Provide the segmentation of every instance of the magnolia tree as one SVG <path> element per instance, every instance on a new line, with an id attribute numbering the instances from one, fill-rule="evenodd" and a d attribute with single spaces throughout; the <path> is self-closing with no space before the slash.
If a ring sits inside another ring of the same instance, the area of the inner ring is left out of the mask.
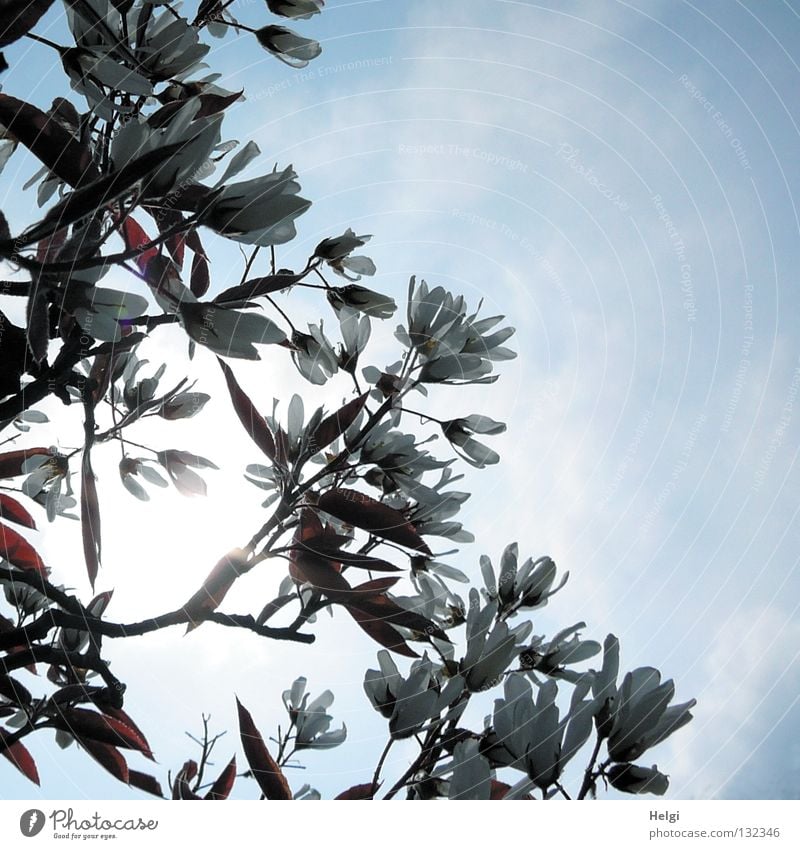
<path id="1" fill-rule="evenodd" d="M 125 711 L 125 670 L 108 664 L 112 643 L 163 629 L 227 626 L 252 632 L 254 638 L 313 644 L 315 615 L 328 608 L 378 644 L 376 663 L 363 675 L 364 700 L 387 721 L 387 742 L 372 772 L 337 798 L 471 799 L 589 797 L 608 785 L 628 793 L 666 793 L 669 779 L 643 756 L 690 719 L 693 701 L 672 705 L 675 685 L 648 666 L 620 675 L 618 639 L 583 640 L 581 621 L 547 637 L 535 632 L 532 618 L 565 583 L 552 559 L 525 557 L 510 543 L 498 558 L 480 557 L 481 587 L 474 587 L 442 548 L 473 540 L 456 518 L 469 493 L 457 490 L 459 463 L 482 469 L 500 460 L 482 441 L 506 428 L 480 411 L 441 421 L 425 412 L 426 397 L 443 387 L 493 383 L 497 364 L 516 356 L 505 344 L 515 330 L 457 294 L 412 278 L 402 304 L 359 283 L 376 268 L 360 251 L 369 237 L 352 232 L 323 239 L 299 271 L 278 266 L 275 248 L 295 238 L 295 219 L 310 207 L 291 167 L 277 167 L 256 179 L 235 179 L 261 153 L 256 145 L 223 141 L 224 112 L 243 95 L 217 86 L 218 75 L 204 73 L 208 37 L 252 39 L 292 68 L 302 67 L 321 53 L 318 43 L 262 16 L 306 20 L 321 11 L 323 0 L 274 0 L 248 8 L 253 25 L 233 19 L 228 1 L 204 0 L 191 12 L 157 0 L 64 0 L 66 44 L 57 44 L 32 31 L 54 0 L 2 2 L 0 48 L 23 38 L 45 44 L 64 67 L 74 98 L 57 97 L 48 110 L 0 92 L 0 168 L 21 145 L 42 163 L 35 179 L 42 219 L 15 233 L 0 213 L 0 253 L 11 278 L 0 284 L 3 300 L 26 305 L 20 327 L 0 312 L 0 425 L 10 443 L 0 455 L 0 574 L 5 600 L 0 617 L 0 761 L 40 783 L 25 738 L 52 728 L 60 746 L 76 745 L 120 782 L 151 794 L 179 799 L 226 799 L 238 777 L 250 795 L 268 799 L 319 798 L 312 787 L 291 788 L 283 769 L 307 750 L 346 746 L 346 730 L 334 726 L 330 691 L 313 698 L 301 676 L 282 695 L 288 719 L 273 741 L 257 727 L 258 706 L 237 704 L 242 751 L 210 776 L 209 756 L 218 737 L 203 734 L 200 754 L 162 777 L 129 766 L 128 758 L 152 758 L 158 742 Z M 209 396 L 182 381 L 166 389 L 138 353 L 143 342 L 168 324 L 181 326 L 188 352 L 222 370 L 231 405 L 253 445 L 245 476 L 265 496 L 261 526 L 212 566 L 205 581 L 175 610 L 142 609 L 140 622 L 121 622 L 108 615 L 111 591 L 85 598 L 64 586 L 78 579 L 63 562 L 46 564 L 36 549 L 42 523 L 80 522 L 87 577 L 93 588 L 101 566 L 101 515 L 113 483 L 95 474 L 105 445 L 114 444 L 127 497 L 148 501 L 148 488 L 174 486 L 186 497 L 206 493 L 201 469 L 216 468 L 213 461 L 186 451 L 140 444 L 136 429 L 146 417 L 175 422 L 200 413 Z M 337 409 L 305 409 L 299 394 L 259 411 L 236 375 L 237 360 L 292 358 L 301 384 L 323 385 L 336 374 L 352 395 Z M 37 407 L 53 395 L 83 424 L 83 444 L 69 449 L 36 445 L 36 425 L 47 418 Z M 205 244 L 216 237 L 251 246 L 239 285 L 215 292 Z M 226 593 L 252 569 L 286 569 L 278 594 L 244 611 L 226 610 Z M 372 325 L 395 317 L 396 362 L 378 366 L 369 360 Z M 329 318 L 300 329 L 290 315 L 294 291 L 316 294 Z M 418 434 L 420 421 L 440 429 L 447 450 L 434 457 Z M 410 757 L 390 776 L 386 756 L 398 740 Z M 483 724 L 473 728 L 464 715 L 472 700 L 485 707 Z M 124 292 L 103 283 L 110 271 L 129 280 Z M 584 753 L 571 772 L 576 787 L 565 787 L 565 767 Z M 253 271 L 263 248 L 269 249 L 261 276 Z"/>

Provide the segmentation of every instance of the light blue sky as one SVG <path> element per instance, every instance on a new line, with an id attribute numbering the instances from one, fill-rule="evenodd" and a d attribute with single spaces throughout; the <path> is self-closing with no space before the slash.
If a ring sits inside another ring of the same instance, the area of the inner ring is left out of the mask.
<path id="1" fill-rule="evenodd" d="M 524 556 L 548 553 L 572 576 L 566 588 L 536 621 L 540 633 L 586 619 L 586 636 L 620 635 L 625 668 L 652 664 L 677 681 L 678 699 L 698 698 L 694 722 L 650 755 L 671 777 L 671 795 L 681 798 L 796 798 L 800 787 L 798 565 L 800 347 L 797 342 L 798 182 L 800 20 L 797 3 L 561 2 L 331 0 L 323 15 L 296 28 L 322 42 L 323 56 L 302 72 L 280 65 L 247 37 L 215 43 L 209 62 L 227 88 L 244 87 L 249 99 L 228 112 L 225 136 L 256 140 L 264 153 L 250 174 L 293 163 L 312 208 L 298 223 L 298 239 L 279 254 L 282 265 L 299 265 L 320 239 L 349 227 L 374 235 L 369 252 L 379 266 L 376 287 L 402 300 L 411 273 L 485 301 L 486 314 L 503 311 L 518 328 L 515 359 L 494 387 L 432 394 L 429 411 L 484 412 L 509 423 L 508 433 L 492 442 L 504 458 L 499 466 L 467 476 L 476 493 L 461 514 L 477 538 L 455 561 L 475 574 L 479 553 L 497 554 L 515 538 Z M 159 760 L 174 769 L 194 753 L 182 730 L 198 731 L 200 710 L 211 712 L 219 727 L 234 729 L 234 689 L 266 732 L 280 720 L 279 692 L 298 674 L 307 674 L 312 690 L 332 689 L 351 736 L 345 750 L 308 756 L 303 778 L 327 793 L 368 779 L 383 730 L 360 691 L 364 668 L 374 664 L 374 648 L 345 622 L 325 622 L 317 650 L 292 649 L 202 627 L 167 654 L 177 635 L 159 635 L 115 647 L 115 668 L 131 681 L 131 712 L 161 745 Z M 119 509 L 104 516 L 106 564 L 101 588 L 117 587 L 114 615 L 121 619 L 172 608 L 195 589 L 217 555 L 249 536 L 258 521 L 257 492 L 232 514 L 226 497 L 244 464 L 258 460 L 236 434 L 236 467 L 211 475 L 208 501 L 179 501 L 177 495 L 143 507 L 114 489 Z M 83 757 L 57 752 L 50 743 L 36 747 L 45 797 L 108 796 L 108 781 Z M 3 90 L 46 107 L 56 92 L 46 49 L 19 45 L 6 50 L 13 69 L 2 77 Z M 219 460 L 215 423 L 236 427 L 220 396 L 203 417 L 170 429 L 170 440 Z M 297 389 L 300 381 L 289 363 L 235 368 L 263 407 Z M 0 182 L 1 204 L 15 233 L 31 213 L 8 189 L 31 175 L 34 166 L 18 152 Z M 75 553 L 75 583 L 83 588 L 75 529 L 54 527 L 44 547 L 53 558 L 61 535 Z M 228 250 L 214 268 L 215 290 L 238 280 L 237 254 Z M 31 788 L 4 771 L 1 796 L 31 796 Z M 231 8 L 250 24 L 265 20 L 260 3 L 240 2 Z M 149 702 L 147 689 L 168 681 L 167 705 Z M 28 51 L 43 79 L 34 86 L 22 55 Z M 220 764 L 237 748 L 231 734 L 221 745 Z M 201 388 L 221 389 L 215 372 Z M 329 402 L 347 390 L 337 383 Z"/>

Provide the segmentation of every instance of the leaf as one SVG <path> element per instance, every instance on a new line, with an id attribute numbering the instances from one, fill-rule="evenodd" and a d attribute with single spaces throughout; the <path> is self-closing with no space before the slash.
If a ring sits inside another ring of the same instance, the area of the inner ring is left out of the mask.
<path id="1" fill-rule="evenodd" d="M 122 708 L 118 708 L 111 705 L 105 705 L 101 707 L 103 713 L 122 723 L 126 726 L 129 732 L 133 733 L 143 747 L 139 749 L 150 759 L 153 760 L 152 751 L 148 741 L 142 731 L 134 721 Z M 87 606 L 87 609 L 92 615 L 100 617 L 102 610 L 99 613 L 95 605 L 104 596 L 113 594 L 113 590 L 100 595 Z"/>
<path id="2" fill-rule="evenodd" d="M 266 456 L 273 460 L 275 459 L 275 442 L 263 416 L 258 413 L 252 402 L 238 384 L 230 368 L 218 357 L 217 359 L 224 374 L 233 405 L 235 411 L 246 432 Z"/>
<path id="3" fill-rule="evenodd" d="M 125 246 L 128 251 L 141 248 L 144 245 L 148 244 L 153 241 L 145 232 L 141 226 L 132 217 L 128 216 L 123 222 L 121 226 L 121 232 Z M 146 272 L 148 263 L 158 252 L 158 247 L 150 247 L 134 258 L 141 272 Z"/>
<path id="4" fill-rule="evenodd" d="M 24 232 L 20 238 L 23 244 L 30 244 L 43 238 L 59 227 L 63 227 L 97 211 L 127 192 L 142 180 L 144 187 L 147 183 L 145 178 L 157 171 L 161 165 L 180 149 L 181 144 L 171 144 L 149 151 L 119 169 L 66 195 L 63 200 L 50 209 L 44 219 Z"/>
<path id="5" fill-rule="evenodd" d="M 77 140 L 52 117 L 33 106 L 4 93 L 0 93 L 0 123 L 20 142 L 26 147 L 51 171 L 70 186 L 75 187 L 98 179 L 99 172 L 93 161 L 91 151 Z"/>
<path id="6" fill-rule="evenodd" d="M 65 708 L 60 711 L 59 725 L 78 739 L 82 744 L 88 741 L 136 750 L 145 755 L 148 759 L 153 760 L 153 755 L 145 738 L 136 727 L 120 719 L 83 708 Z M 121 711 L 122 716 L 128 716 Z"/>
<path id="7" fill-rule="evenodd" d="M 250 768 L 266 799 L 287 800 L 292 800 L 292 794 L 288 783 L 280 768 L 270 754 L 249 712 L 239 701 L 237 696 L 236 701 L 239 720 L 240 735 L 244 751 Z"/>
<path id="8" fill-rule="evenodd" d="M 412 524 L 398 511 L 357 490 L 341 488 L 328 490 L 319 498 L 318 508 L 347 523 L 393 542 L 431 555 L 431 551 Z"/>
<path id="9" fill-rule="evenodd" d="M 39 447 L 12 451 L 0 454 L 0 479 L 12 478 L 23 474 L 22 467 L 26 460 L 35 455 L 50 455 L 51 451 L 47 448 Z"/>
<path id="10" fill-rule="evenodd" d="M 373 799 L 375 794 L 381 785 L 376 786 L 371 782 L 353 786 L 336 796 L 334 800 L 366 800 Z"/>
<path id="11" fill-rule="evenodd" d="M 9 747 L 2 750 L 2 755 L 6 757 L 23 775 L 38 786 L 40 783 L 38 772 L 35 762 L 26 747 L 21 742 L 17 742 Z M 0 729 L 0 741 L 3 741 L 10 736 L 5 730 Z"/>
<path id="12" fill-rule="evenodd" d="M 188 623 L 187 628 L 187 633 L 197 627 L 205 619 L 207 614 L 215 610 L 239 576 L 249 571 L 250 567 L 247 563 L 247 555 L 245 551 L 237 548 L 228 553 L 214 566 L 201 587 L 183 606 L 183 611 L 186 615 Z"/>
<path id="13" fill-rule="evenodd" d="M 338 410 L 321 421 L 311 438 L 311 444 L 316 452 L 321 451 L 341 435 L 354 423 L 364 406 L 370 393 L 364 393 L 346 404 Z"/>
<path id="14" fill-rule="evenodd" d="M 25 687 L 10 675 L 0 674 L 0 695 L 14 703 L 20 706 L 27 706 L 31 704 L 32 700 L 32 695 Z"/>
<path id="15" fill-rule="evenodd" d="M 39 364 L 46 358 L 49 342 L 49 308 L 47 297 L 41 292 L 35 292 L 27 298 L 26 311 L 26 336 L 29 349 L 35 362 Z"/>
<path id="16" fill-rule="evenodd" d="M 124 756 L 112 745 L 86 738 L 79 739 L 81 745 L 93 759 L 116 778 L 126 784 L 129 784 L 129 770 Z"/>
<path id="17" fill-rule="evenodd" d="M 364 612 L 386 621 L 393 625 L 398 625 L 427 636 L 434 636 L 443 641 L 450 642 L 445 632 L 424 616 L 402 607 L 383 593 L 362 598 L 357 595 L 350 601 L 349 608 L 358 608 Z"/>
<path id="18" fill-rule="evenodd" d="M 347 567 L 361 568 L 366 570 L 380 572 L 400 572 L 401 568 L 385 560 L 369 555 L 332 548 L 325 548 L 323 539 L 318 545 L 314 542 L 307 544 L 308 548 L 320 555 L 336 561 Z"/>
<path id="19" fill-rule="evenodd" d="M 209 268 L 208 262 L 205 256 L 196 252 L 192 261 L 192 266 L 190 278 L 190 288 L 192 293 L 197 297 L 201 297 L 208 291 L 210 283 Z"/>
<path id="20" fill-rule="evenodd" d="M 0 518 L 32 529 L 36 529 L 36 525 L 34 519 L 22 505 L 17 501 L 4 493 L 0 493 Z"/>
<path id="21" fill-rule="evenodd" d="M 403 637 L 387 622 L 355 606 L 346 606 L 348 612 L 356 622 L 374 641 L 388 649 L 406 657 L 419 657 L 419 655 L 411 649 Z"/>
<path id="22" fill-rule="evenodd" d="M 23 538 L 17 531 L 0 523 L 0 555 L 13 565 L 25 570 L 39 571 L 42 575 L 47 575 L 47 569 L 38 554 L 28 541 Z"/>
<path id="23" fill-rule="evenodd" d="M 198 771 L 196 762 L 192 760 L 187 760 L 177 774 L 172 786 L 172 800 L 198 800 L 201 798 L 190 788 L 190 783 L 196 776 Z"/>
<path id="24" fill-rule="evenodd" d="M 129 769 L 128 774 L 128 782 L 130 786 L 160 798 L 164 798 L 164 794 L 160 784 L 156 778 L 148 774 Z"/>
<path id="25" fill-rule="evenodd" d="M 2 4 L 2 16 L 4 23 L 0 23 L 0 47 L 5 47 L 22 37 L 32 29 L 53 3 L 53 0 L 5 0 Z"/>
<path id="26" fill-rule="evenodd" d="M 92 470 L 89 450 L 85 450 L 83 455 L 81 477 L 81 522 L 84 556 L 90 583 L 93 590 L 100 563 L 101 547 L 101 536 L 99 506 L 95 477 Z"/>
<path id="27" fill-rule="evenodd" d="M 226 767 L 220 774 L 204 797 L 207 800 L 226 800 L 230 794 L 236 777 L 236 761 L 234 756 Z"/>
<path id="28" fill-rule="evenodd" d="M 227 306 L 236 306 L 241 305 L 257 297 L 273 293 L 292 286 L 302 279 L 302 275 L 288 274 L 277 274 L 252 279 L 244 283 L 225 290 L 213 299 L 215 303 Z"/>

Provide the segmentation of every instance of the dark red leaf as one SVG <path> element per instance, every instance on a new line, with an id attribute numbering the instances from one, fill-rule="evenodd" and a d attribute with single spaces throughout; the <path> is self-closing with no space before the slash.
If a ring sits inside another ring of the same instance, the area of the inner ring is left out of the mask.
<path id="1" fill-rule="evenodd" d="M 134 770 L 129 769 L 128 774 L 129 781 L 128 782 L 130 786 L 160 798 L 164 798 L 164 793 L 158 780 L 151 775 Z"/>
<path id="2" fill-rule="evenodd" d="M 226 800 L 230 794 L 236 777 L 236 762 L 234 756 L 229 763 L 215 781 L 205 796 L 205 800 Z"/>
<path id="3" fill-rule="evenodd" d="M 365 405 L 369 393 L 364 393 L 343 406 L 339 410 L 322 420 L 312 436 L 311 443 L 315 451 L 320 451 L 344 433 L 353 423 Z"/>
<path id="4" fill-rule="evenodd" d="M 0 753 L 4 756 L 26 777 L 38 786 L 40 782 L 38 773 L 35 762 L 26 747 L 19 741 L 7 748 L 3 748 Z M 10 735 L 2 729 L 0 729 L 0 741 L 7 739 Z"/>
<path id="5" fill-rule="evenodd" d="M 269 752 L 260 733 L 256 727 L 248 710 L 236 699 L 239 721 L 240 734 L 244 751 L 252 773 L 267 800 L 292 800 L 292 793 L 288 783 L 280 768 Z"/>
<path id="6" fill-rule="evenodd" d="M 15 530 L 0 523 L 0 555 L 17 567 L 27 570 L 34 570 L 43 574 L 47 574 L 47 569 L 35 549 Z"/>
<path id="7" fill-rule="evenodd" d="M 26 460 L 35 455 L 49 455 L 50 451 L 48 448 L 41 447 L 10 451 L 0 454 L 0 479 L 10 478 L 18 476 L 22 474 L 22 466 Z"/>
<path id="8" fill-rule="evenodd" d="M 210 283 L 209 268 L 207 259 L 202 254 L 195 254 L 193 258 L 190 280 L 190 287 L 193 294 L 198 298 L 203 296 L 208 290 Z"/>
<path id="9" fill-rule="evenodd" d="M 247 554 L 241 549 L 234 549 L 223 557 L 213 568 L 198 591 L 182 606 L 187 618 L 187 633 L 202 623 L 208 613 L 214 611 L 219 605 L 238 577 L 248 571 L 250 567 L 247 563 Z"/>
<path id="10" fill-rule="evenodd" d="M 126 784 L 129 784 L 129 772 L 126 760 L 120 752 L 112 745 L 86 738 L 79 738 L 80 744 L 99 764 L 116 778 Z"/>
<path id="11" fill-rule="evenodd" d="M 22 505 L 17 501 L 4 493 L 0 493 L 0 518 L 4 519 L 32 529 L 36 529 L 36 525 L 34 519 Z"/>
<path id="12" fill-rule="evenodd" d="M 139 742 L 138 750 L 143 752 L 145 756 L 152 760 L 152 750 L 144 734 L 135 722 L 123 709 L 115 707 L 111 705 L 105 705 L 101 708 L 103 713 L 126 726 L 126 733 L 131 734 Z M 92 602 L 87 608 L 92 615 L 100 616 L 96 613 L 92 610 Z"/>
<path id="13" fill-rule="evenodd" d="M 10 675 L 0 674 L 0 695 L 20 706 L 26 706 L 31 704 L 32 696 L 30 692 L 20 683 Z"/>
<path id="14" fill-rule="evenodd" d="M 334 800 L 368 800 L 373 798 L 378 788 L 372 782 L 353 786 L 336 796 Z"/>
<path id="15" fill-rule="evenodd" d="M 81 478 L 81 524 L 84 555 L 88 576 L 93 589 L 100 564 L 101 550 L 101 534 L 99 508 L 95 477 L 91 465 L 90 451 L 86 450 L 83 454 Z"/>
<path id="16" fill-rule="evenodd" d="M 129 216 L 122 222 L 121 231 L 126 248 L 126 250 L 137 250 L 153 241 L 152 240 L 134 218 Z M 148 261 L 158 253 L 158 248 L 152 246 L 135 257 L 136 262 L 142 272 L 146 272 Z"/>
<path id="17" fill-rule="evenodd" d="M 357 490 L 340 488 L 328 490 L 319 498 L 318 507 L 333 516 L 349 524 L 396 543 L 430 555 L 431 551 L 412 524 L 398 511 Z"/>
<path id="18" fill-rule="evenodd" d="M 224 374 L 234 409 L 245 430 L 254 442 L 269 459 L 275 460 L 275 442 L 263 416 L 258 413 L 252 402 L 238 384 L 230 368 L 221 359 L 217 358 Z"/>
<path id="19" fill-rule="evenodd" d="M 83 708 L 65 708 L 60 711 L 59 726 L 70 733 L 82 742 L 91 741 L 117 747 L 132 749 L 140 752 L 152 760 L 152 753 L 146 740 L 137 728 L 120 719 Z"/>
<path id="20" fill-rule="evenodd" d="M 343 566 L 353 567 L 378 572 L 400 572 L 401 568 L 383 559 L 372 556 L 335 548 L 328 548 L 325 544 L 327 540 L 318 540 L 305 545 L 312 551 L 331 560 L 337 561 Z"/>
<path id="21" fill-rule="evenodd" d="M 4 93 L 0 93 L 0 124 L 64 182 L 74 187 L 91 182 L 99 178 L 99 172 L 93 162 L 90 150 L 78 141 L 52 117 L 33 106 Z"/>
<path id="22" fill-rule="evenodd" d="M 230 306 L 238 306 L 258 297 L 276 292 L 289 287 L 293 285 L 302 279 L 302 275 L 286 274 L 279 274 L 256 278 L 230 288 L 219 294 L 213 299 L 214 303 Z"/>
<path id="23" fill-rule="evenodd" d="M 383 593 L 397 583 L 401 579 L 397 578 L 381 578 L 372 580 L 356 586 L 352 588 L 352 593 L 361 594 L 365 596 L 371 596 Z"/>
<path id="24" fill-rule="evenodd" d="M 52 4 L 54 0 L 5 0 L 2 4 L 2 19 L 0 23 L 0 47 L 4 47 L 19 39 L 32 29 Z"/>
<path id="25" fill-rule="evenodd" d="M 406 657 L 420 657 L 417 653 L 413 651 L 401 635 L 384 620 L 354 606 L 346 606 L 347 611 L 368 636 L 380 645 Z"/>
<path id="26" fill-rule="evenodd" d="M 198 770 L 196 762 L 192 760 L 187 760 L 177 774 L 173 782 L 172 789 L 172 800 L 198 800 L 201 798 L 190 788 L 190 783 L 196 777 Z"/>
<path id="27" fill-rule="evenodd" d="M 434 636 L 441 640 L 449 642 L 446 633 L 425 617 L 415 612 L 402 607 L 385 595 L 380 594 L 363 597 L 356 594 L 350 600 L 348 608 L 358 608 L 364 613 L 393 625 L 401 626 L 426 636 Z"/>

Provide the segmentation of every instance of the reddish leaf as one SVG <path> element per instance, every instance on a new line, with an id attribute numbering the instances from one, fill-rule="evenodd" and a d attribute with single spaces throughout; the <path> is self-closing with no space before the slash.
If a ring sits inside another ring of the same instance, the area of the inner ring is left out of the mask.
<path id="1" fill-rule="evenodd" d="M 84 556 L 90 583 L 93 589 L 100 564 L 101 548 L 101 536 L 99 506 L 95 478 L 91 465 L 90 451 L 86 450 L 83 455 L 81 478 L 81 522 Z"/>
<path id="2" fill-rule="evenodd" d="M 93 759 L 116 778 L 126 784 L 129 784 L 129 770 L 124 757 L 114 746 L 86 738 L 79 738 L 79 743 Z"/>
<path id="3" fill-rule="evenodd" d="M 104 714 L 120 722 L 127 727 L 128 733 L 132 733 L 139 742 L 140 746 L 139 750 L 143 752 L 149 759 L 153 760 L 151 747 L 144 734 L 135 722 L 123 709 L 115 707 L 111 705 L 106 705 L 101 708 Z M 93 615 L 100 615 L 93 612 L 92 607 L 92 602 L 87 609 Z"/>
<path id="4" fill-rule="evenodd" d="M 193 258 L 190 280 L 190 284 L 191 292 L 198 298 L 203 296 L 208 290 L 210 283 L 208 260 L 201 254 L 195 254 Z"/>
<path id="5" fill-rule="evenodd" d="M 372 782 L 368 783 L 356 785 L 344 791 L 335 797 L 335 800 L 366 800 L 373 799 L 377 788 Z"/>
<path id="6" fill-rule="evenodd" d="M 153 761 L 153 755 L 145 738 L 135 726 L 113 716 L 108 716 L 83 708 L 67 708 L 60 711 L 59 725 L 82 742 L 91 741 L 139 751 Z M 121 710 L 121 715 L 127 717 Z"/>
<path id="7" fill-rule="evenodd" d="M 359 626 L 377 643 L 401 655 L 408 657 L 420 657 L 417 653 L 413 651 L 398 631 L 384 620 L 354 606 L 346 606 L 347 610 Z"/>
<path id="8" fill-rule="evenodd" d="M 130 786 L 160 798 L 164 798 L 164 794 L 160 784 L 157 779 L 148 774 L 129 769 L 128 774 L 129 780 L 128 782 Z"/>
<path id="9" fill-rule="evenodd" d="M 398 582 L 400 578 L 379 578 L 353 587 L 352 592 L 370 596 L 383 593 Z"/>
<path id="10" fill-rule="evenodd" d="M 93 162 L 90 150 L 78 141 L 52 117 L 33 106 L 4 93 L 0 93 L 0 124 L 63 181 L 74 187 L 96 180 L 100 175 Z"/>
<path id="11" fill-rule="evenodd" d="M 244 90 L 226 95 L 208 94 L 200 94 L 201 107 L 197 114 L 196 118 L 207 117 L 225 110 L 229 106 L 241 98 Z"/>
<path id="12" fill-rule="evenodd" d="M 196 762 L 192 760 L 188 760 L 177 774 L 173 782 L 172 789 L 172 800 L 198 800 L 201 798 L 190 788 L 190 783 L 196 777 L 198 770 Z"/>
<path id="13" fill-rule="evenodd" d="M 339 410 L 322 420 L 311 438 L 311 443 L 316 451 L 322 450 L 345 432 L 354 422 L 366 403 L 369 393 L 364 393 L 343 406 Z"/>
<path id="14" fill-rule="evenodd" d="M 230 794 L 236 777 L 236 763 L 235 755 L 216 780 L 205 796 L 205 800 L 226 800 Z"/>
<path id="15" fill-rule="evenodd" d="M 121 229 L 124 242 L 127 250 L 137 250 L 152 241 L 135 219 L 129 216 L 123 221 Z M 151 258 L 157 255 L 158 251 L 157 247 L 152 247 L 137 255 L 135 261 L 143 273 L 147 270 L 147 265 Z"/>
<path id="16" fill-rule="evenodd" d="M 213 299 L 214 303 L 230 306 L 240 305 L 258 297 L 285 289 L 293 285 L 302 279 L 302 275 L 286 274 L 276 274 L 252 279 L 223 291 Z"/>
<path id="17" fill-rule="evenodd" d="M 3 748 L 1 754 L 7 758 L 22 774 L 38 786 L 40 782 L 36 764 L 26 747 L 21 742 L 17 742 L 7 748 Z M 10 735 L 2 729 L 0 729 L 0 741 L 5 741 Z"/>
<path id="18" fill-rule="evenodd" d="M 25 687 L 10 675 L 0 674 L 0 695 L 20 706 L 30 705 L 32 701 L 32 695 Z"/>
<path id="19" fill-rule="evenodd" d="M 275 460 L 275 443 L 263 416 L 258 413 L 252 402 L 238 384 L 230 368 L 221 359 L 217 358 L 223 371 L 234 408 L 244 428 L 254 442 L 269 459 Z"/>
<path id="20" fill-rule="evenodd" d="M 49 455 L 51 451 L 47 448 L 40 447 L 11 451 L 0 454 L 0 479 L 10 478 L 18 476 L 22 474 L 22 466 L 26 460 L 35 455 Z"/>
<path id="21" fill-rule="evenodd" d="M 402 607 L 385 595 L 379 594 L 365 597 L 353 596 L 348 605 L 349 609 L 357 607 L 363 612 L 394 625 L 401 626 L 426 636 L 435 636 L 441 640 L 449 642 L 446 633 L 425 617 L 415 612 Z"/>
<path id="22" fill-rule="evenodd" d="M 280 768 L 270 754 L 263 740 L 262 736 L 256 727 L 248 710 L 241 703 L 236 699 L 239 721 L 240 734 L 244 751 L 252 773 L 266 798 L 276 800 L 292 800 L 292 793 L 288 783 Z"/>
<path id="23" fill-rule="evenodd" d="M 372 556 L 335 548 L 329 548 L 324 545 L 325 540 L 314 541 L 306 545 L 311 551 L 329 559 L 334 560 L 345 566 L 380 572 L 400 572 L 401 568 L 383 559 Z"/>
<path id="24" fill-rule="evenodd" d="M 201 587 L 183 606 L 183 611 L 187 617 L 187 633 L 197 627 L 202 623 L 208 613 L 213 612 L 221 603 L 225 596 L 236 580 L 251 568 L 247 563 L 247 555 L 243 549 L 234 549 L 227 554 L 214 566 Z"/>
<path id="25" fill-rule="evenodd" d="M 47 570 L 42 560 L 32 546 L 17 531 L 0 523 L 0 555 L 15 566 L 27 570 L 34 570 L 46 575 Z"/>
<path id="26" fill-rule="evenodd" d="M 36 529 L 36 525 L 34 519 L 22 505 L 17 501 L 4 493 L 0 493 L 0 518 L 4 519 L 32 529 Z"/>
<path id="27" fill-rule="evenodd" d="M 2 7 L 3 20 L 0 24 L 0 47 L 4 47 L 19 39 L 32 29 L 53 3 L 53 0 L 4 0 Z"/>
<path id="28" fill-rule="evenodd" d="M 326 512 L 347 523 L 393 542 L 430 555 L 430 550 L 413 525 L 398 511 L 357 490 L 340 488 L 327 491 L 319 498 L 318 507 Z"/>

